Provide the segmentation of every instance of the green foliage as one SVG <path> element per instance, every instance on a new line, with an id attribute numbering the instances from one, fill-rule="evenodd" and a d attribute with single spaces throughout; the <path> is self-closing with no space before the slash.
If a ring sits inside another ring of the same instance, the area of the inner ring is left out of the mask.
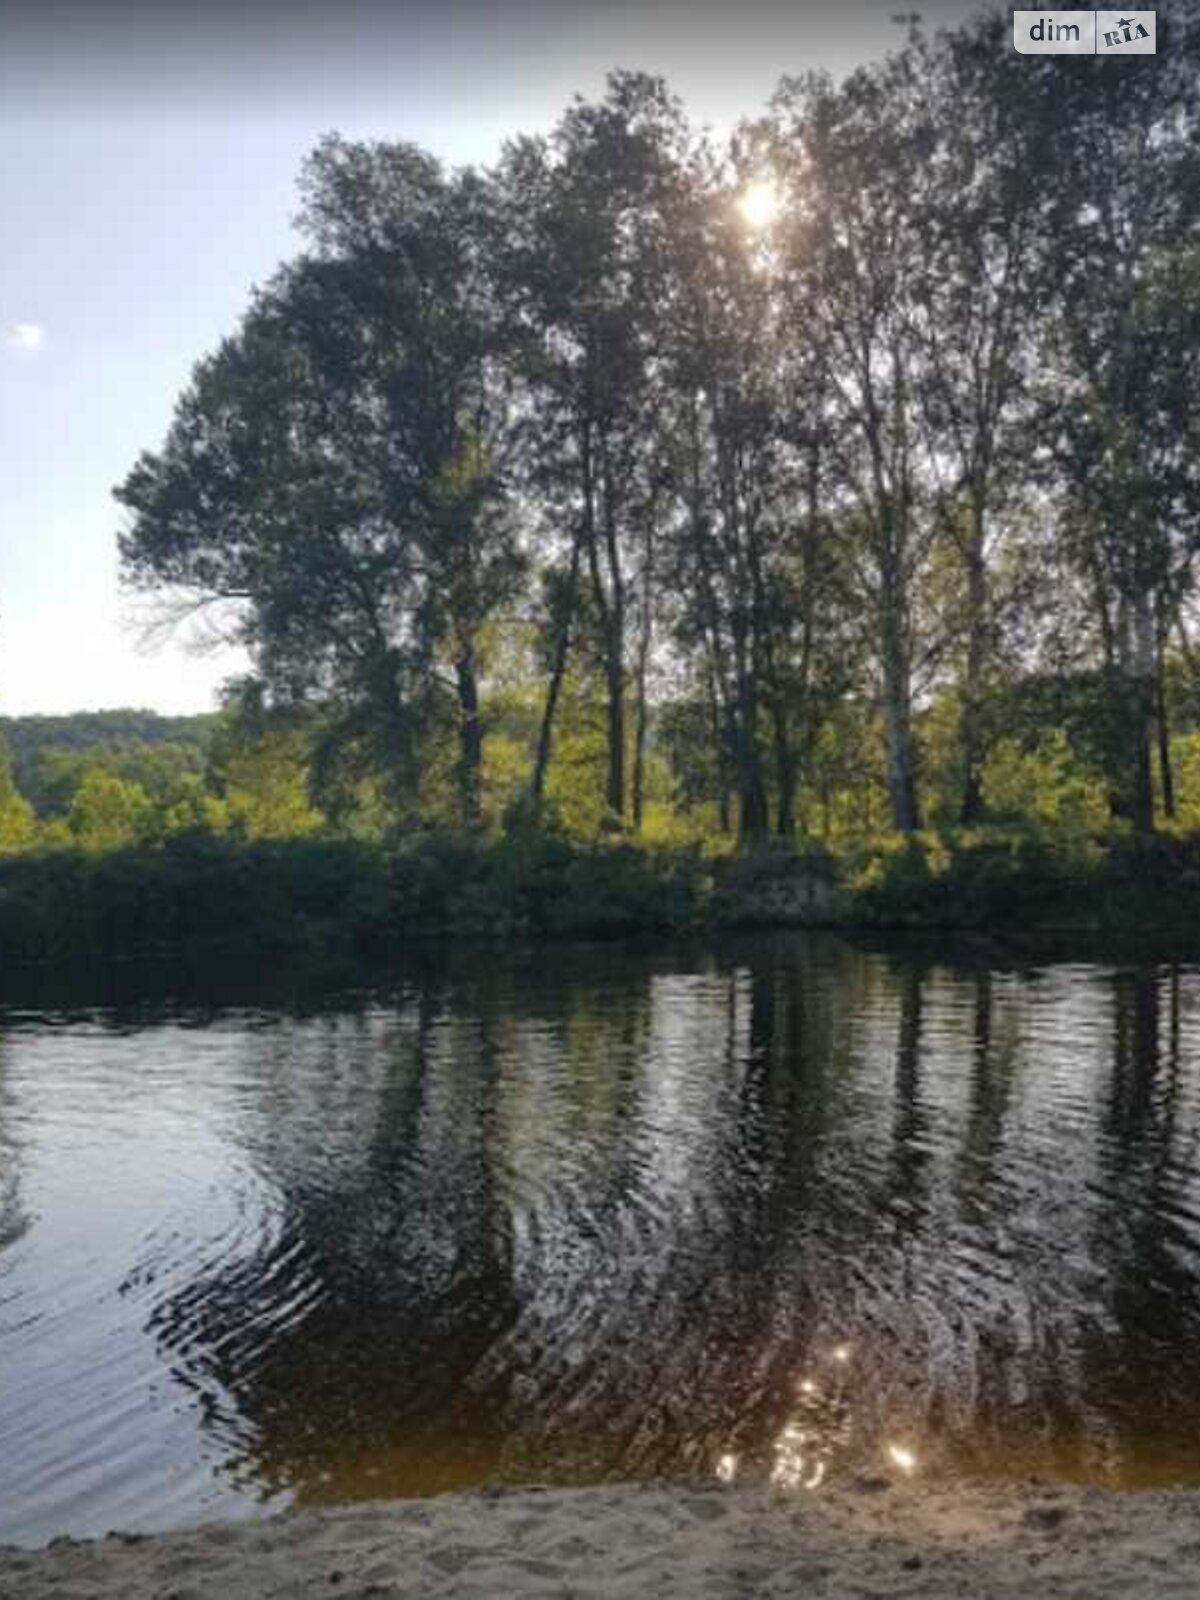
<path id="1" fill-rule="evenodd" d="M 244 745 L 225 754 L 219 771 L 224 795 L 224 809 L 230 824 L 248 839 L 297 838 L 319 831 L 324 820 L 308 799 L 307 741 L 302 733 L 286 730 L 264 732 L 253 744 Z"/>
<path id="2" fill-rule="evenodd" d="M 203 751 L 196 744 L 171 742 L 153 743 L 129 740 L 76 747 L 50 746 L 39 749 L 34 762 L 29 796 L 41 816 L 66 816 L 79 788 L 89 773 L 100 772 L 120 781 L 136 784 L 156 807 L 165 810 L 183 801 L 194 783 L 204 771 Z"/>
<path id="3" fill-rule="evenodd" d="M 200 778 L 189 775 L 182 779 L 171 799 L 156 810 L 153 821 L 153 834 L 157 839 L 181 833 L 219 832 L 230 826 L 231 814 L 229 804 L 209 791 Z"/>
<path id="4" fill-rule="evenodd" d="M 971 928 L 1086 924 L 1102 914 L 1097 895 L 1104 880 L 1104 858 L 1098 849 L 1081 844 L 1072 849 L 1036 828 L 1010 829 L 991 828 L 890 836 L 862 853 L 848 867 L 849 911 L 854 920 L 887 927 L 932 926 Z"/>
<path id="5" fill-rule="evenodd" d="M 0 719 L 0 737 L 6 741 L 11 755 L 13 777 L 18 788 L 41 815 L 51 810 L 65 810 L 70 795 L 51 805 L 38 789 L 37 769 L 42 756 L 50 750 L 75 752 L 103 749 L 129 749 L 168 744 L 194 751 L 197 759 L 202 759 L 215 718 L 210 714 L 173 717 L 146 710 L 120 709 L 55 716 L 35 715 Z M 118 772 L 117 776 L 133 776 L 143 781 L 138 773 Z"/>
<path id="6" fill-rule="evenodd" d="M 71 833 L 84 851 L 100 852 L 119 850 L 144 838 L 149 831 L 152 811 L 150 798 L 139 783 L 127 782 L 102 769 L 92 769 L 84 775 L 71 801 L 68 816 Z"/>
<path id="7" fill-rule="evenodd" d="M 0 865 L 0 960 L 118 958 L 230 946 L 255 950 L 367 951 L 412 938 L 443 935 L 596 934 L 690 926 L 704 901 L 699 856 L 650 853 L 625 845 L 580 847 L 559 833 L 522 827 L 489 845 L 443 830 L 413 834 L 388 846 L 363 841 L 303 839 L 249 841 L 203 833 L 180 834 L 157 846 L 67 850 L 9 858 Z"/>
<path id="8" fill-rule="evenodd" d="M 78 788 L 88 772 L 97 770 L 140 786 L 158 809 L 166 810 L 183 800 L 194 780 L 201 779 L 214 717 L 164 718 L 149 712 L 84 713 L 61 717 L 27 717 L 4 720 L 13 749 L 12 775 L 18 789 L 40 819 L 66 818 Z"/>
<path id="9" fill-rule="evenodd" d="M 94 960 L 232 952 L 257 961 L 274 952 L 344 957 L 388 950 L 407 940 L 446 937 L 489 939 L 623 935 L 751 924 L 954 928 L 1022 932 L 1035 928 L 1161 928 L 1195 931 L 1200 922 L 1200 890 L 1200 833 L 1148 841 L 1126 834 L 1074 848 L 1036 829 L 979 830 L 891 837 L 841 860 L 813 845 L 798 853 L 777 849 L 714 859 L 698 848 L 651 850 L 631 844 L 579 843 L 559 829 L 534 827 L 525 819 L 491 842 L 447 830 L 425 830 L 389 842 L 320 838 L 252 841 L 203 831 L 176 834 L 162 842 L 101 850 L 67 847 L 0 858 L 0 962 Z"/>
<path id="10" fill-rule="evenodd" d="M 1200 829 L 1200 731 L 1177 736 L 1171 743 L 1171 756 L 1174 772 L 1176 795 L 1176 827 L 1186 831 Z"/>
<path id="11" fill-rule="evenodd" d="M 1094 769 L 1077 758 L 1063 729 L 1040 734 L 1032 743 L 1011 738 L 999 739 L 990 751 L 984 766 L 984 785 L 993 819 L 1018 824 L 1023 818 L 1065 836 L 1084 837 L 1104 829 L 1109 823 L 1107 798 L 1103 783 Z"/>
<path id="12" fill-rule="evenodd" d="M 8 746 L 0 733 L 0 854 L 6 854 L 26 848 L 33 840 L 35 829 L 33 808 L 19 792 L 13 781 Z"/>

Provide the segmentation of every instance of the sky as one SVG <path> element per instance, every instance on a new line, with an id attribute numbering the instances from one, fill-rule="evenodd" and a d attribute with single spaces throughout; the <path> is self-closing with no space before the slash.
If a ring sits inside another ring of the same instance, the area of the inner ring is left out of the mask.
<path id="1" fill-rule="evenodd" d="M 548 128 L 575 94 L 598 95 L 613 66 L 664 73 L 696 122 L 721 132 L 762 109 L 781 75 L 822 67 L 839 76 L 898 40 L 897 0 L 700 1 L 524 0 L 331 0 L 327 5 L 105 0 L 0 0 L 0 511 L 0 714 L 55 713 L 132 705 L 176 714 L 211 709 L 220 682 L 248 665 L 238 651 L 196 652 L 196 641 L 148 628 L 147 604 L 120 591 L 116 541 L 123 514 L 110 495 L 143 450 L 159 448 L 194 363 L 235 329 L 253 288 L 298 248 L 292 229 L 299 166 L 323 133 L 415 141 L 451 165 L 494 161 L 506 136 Z M 928 0 L 918 8 L 931 28 L 973 12 L 973 0 Z"/>

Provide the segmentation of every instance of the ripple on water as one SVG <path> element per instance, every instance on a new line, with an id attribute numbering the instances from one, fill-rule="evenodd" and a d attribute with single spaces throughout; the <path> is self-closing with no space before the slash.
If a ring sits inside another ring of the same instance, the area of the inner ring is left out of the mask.
<path id="1" fill-rule="evenodd" d="M 434 1491 L 499 1478 L 574 1481 L 653 1475 L 769 1478 L 803 1493 L 858 1467 L 1200 1481 L 1200 973 L 1189 967 L 1070 965 L 986 972 L 792 937 L 677 961 L 611 953 L 459 967 L 323 1012 L 7 1014 L 0 1057 L 0 1539 L 165 1524 L 267 1505 Z"/>

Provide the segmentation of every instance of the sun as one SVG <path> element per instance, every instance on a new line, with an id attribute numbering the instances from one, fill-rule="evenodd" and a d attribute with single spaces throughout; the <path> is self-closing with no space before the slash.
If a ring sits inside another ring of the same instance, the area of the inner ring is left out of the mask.
<path id="1" fill-rule="evenodd" d="M 738 198 L 737 205 L 745 223 L 752 229 L 763 229 L 774 219 L 780 208 L 781 201 L 777 185 L 769 178 L 759 178 L 751 181 L 745 186 Z"/>

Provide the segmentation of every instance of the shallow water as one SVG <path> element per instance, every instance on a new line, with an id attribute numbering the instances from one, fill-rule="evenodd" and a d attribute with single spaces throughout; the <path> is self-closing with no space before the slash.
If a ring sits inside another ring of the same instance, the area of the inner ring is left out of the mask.
<path id="1" fill-rule="evenodd" d="M 279 1507 L 425 1493 L 501 1480 L 575 1483 L 647 1477 L 773 1479 L 800 1494 L 862 1470 L 1072 1477 L 1128 1485 L 1200 1481 L 1200 965 L 1117 962 L 983 963 L 901 949 L 868 953 L 829 938 L 789 936 L 665 954 L 598 947 L 436 961 L 357 993 L 229 1009 L 180 1003 L 62 1013 L 8 1008 L 0 1029 L 0 1541 L 150 1529 Z"/>

